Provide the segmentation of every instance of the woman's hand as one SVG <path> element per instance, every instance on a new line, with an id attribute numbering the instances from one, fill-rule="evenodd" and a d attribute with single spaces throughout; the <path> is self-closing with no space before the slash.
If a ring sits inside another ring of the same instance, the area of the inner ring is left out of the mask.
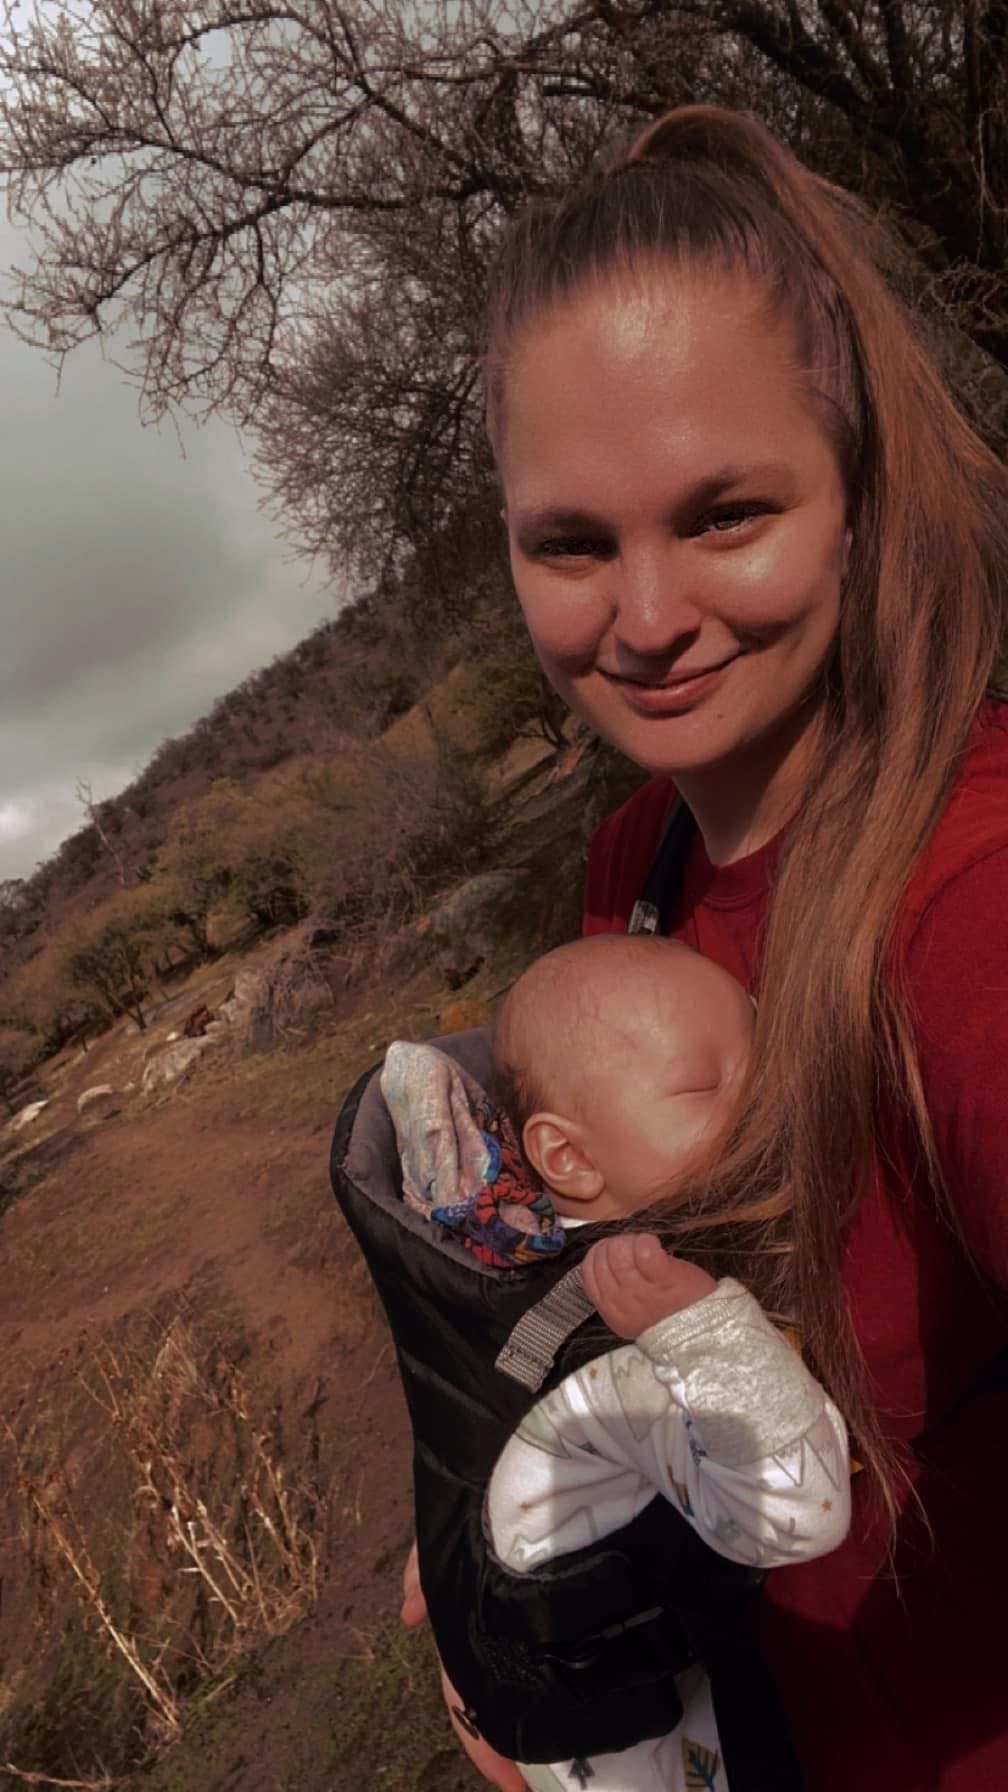
<path id="1" fill-rule="evenodd" d="M 441 1667 L 442 1692 L 453 1729 L 466 1754 L 477 1769 L 500 1792 L 527 1792 L 526 1783 L 515 1765 L 499 1754 L 482 1738 L 466 1715 L 464 1704 Z M 420 1582 L 416 1541 L 413 1542 L 403 1572 L 403 1599 L 400 1616 L 405 1625 L 413 1628 L 427 1618 L 427 1606 Z"/>
<path id="2" fill-rule="evenodd" d="M 427 1618 L 427 1606 L 420 1582 L 417 1545 L 414 1539 L 403 1572 L 403 1597 L 400 1615 L 402 1623 L 408 1627 L 415 1627 Z"/>
<path id="3" fill-rule="evenodd" d="M 714 1279 L 697 1265 L 667 1254 L 656 1236 L 645 1233 L 622 1233 L 595 1243 L 584 1259 L 583 1278 L 585 1290 L 610 1330 L 622 1338 L 633 1339 L 653 1325 L 704 1298 L 718 1286 Z"/>

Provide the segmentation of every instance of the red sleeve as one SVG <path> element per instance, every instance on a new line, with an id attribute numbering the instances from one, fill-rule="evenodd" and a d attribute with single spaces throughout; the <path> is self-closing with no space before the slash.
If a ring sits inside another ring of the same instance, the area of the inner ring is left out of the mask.
<path id="1" fill-rule="evenodd" d="M 907 960 L 909 988 L 915 1012 L 919 1061 L 939 1159 L 968 1245 L 979 1267 L 1000 1285 L 1008 1287 L 1008 883 L 1008 846 L 1000 845 L 946 881 L 928 904 L 908 946 Z"/>
<path id="2" fill-rule="evenodd" d="M 587 869 L 583 934 L 626 931 L 634 904 L 642 892 L 676 794 L 669 781 L 655 778 L 642 787 L 621 807 L 600 824 L 591 842 Z"/>

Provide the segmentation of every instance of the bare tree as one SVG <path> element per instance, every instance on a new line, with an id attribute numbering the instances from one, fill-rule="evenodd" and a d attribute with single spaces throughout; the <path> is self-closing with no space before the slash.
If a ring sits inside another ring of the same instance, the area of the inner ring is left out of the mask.
<path id="1" fill-rule="evenodd" d="M 936 297 L 989 354 L 1008 367 L 1008 0 L 533 0 L 437 0 L 420 8 L 356 0 L 38 0 L 32 18 L 10 18 L 0 53 L 0 157 L 15 218 L 30 222 L 38 258 L 22 271 L 10 315 L 21 332 L 57 358 L 92 335 L 123 344 L 149 416 L 173 405 L 224 412 L 259 436 L 261 471 L 297 539 L 374 573 L 404 546 L 450 536 L 462 512 L 492 505 L 477 393 L 478 323 L 488 260 L 502 223 L 528 196 L 553 190 L 586 165 L 607 138 L 689 97 L 751 105 L 821 170 L 860 188 L 900 224 L 925 260 Z"/>
<path id="2" fill-rule="evenodd" d="M 101 805 L 94 800 L 91 784 L 82 780 L 77 783 L 77 798 L 97 834 L 102 846 L 114 865 L 117 881 L 124 890 L 137 880 L 128 864 L 124 853 L 104 824 Z"/>

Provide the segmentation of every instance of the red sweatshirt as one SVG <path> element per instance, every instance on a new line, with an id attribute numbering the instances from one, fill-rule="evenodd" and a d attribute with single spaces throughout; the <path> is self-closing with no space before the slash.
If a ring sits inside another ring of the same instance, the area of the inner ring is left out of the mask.
<path id="1" fill-rule="evenodd" d="M 914 873 L 898 919 L 898 944 L 905 951 L 919 1057 L 937 1148 L 974 1268 L 915 1167 L 895 1110 L 879 1107 L 875 1172 L 847 1240 L 844 1280 L 885 1423 L 892 1435 L 910 1444 L 914 1494 L 903 1497 L 894 1562 L 887 1556 L 888 1528 L 872 1514 L 867 1477 L 854 1478 L 854 1522 L 847 1542 L 830 1557 L 771 1572 L 754 1617 L 788 1714 L 811 1792 L 1008 1792 L 1008 1110 L 1008 706 L 984 710 L 950 801 Z M 712 868 L 698 835 L 691 846 L 674 931 L 752 988 L 777 843 L 727 867 Z M 655 779 L 602 825 L 593 841 L 587 884 L 586 933 L 624 930 L 651 863 L 674 794 L 668 782 Z"/>

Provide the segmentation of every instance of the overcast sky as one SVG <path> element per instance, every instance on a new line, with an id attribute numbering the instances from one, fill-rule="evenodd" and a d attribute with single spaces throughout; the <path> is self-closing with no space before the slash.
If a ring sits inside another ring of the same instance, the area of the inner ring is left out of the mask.
<path id="1" fill-rule="evenodd" d="M 58 393 L 53 368 L 0 325 L 0 618 L 0 878 L 26 875 L 83 821 L 75 786 L 83 779 L 100 799 L 117 792 L 139 772 L 163 738 L 183 732 L 218 696 L 297 641 L 338 608 L 339 594 L 305 563 L 295 561 L 257 508 L 258 497 L 236 436 L 222 424 L 183 429 L 184 457 L 174 427 L 141 428 L 135 390 L 89 346 L 68 360 Z M 0 223 L 0 269 L 18 259 L 18 241 L 9 226 Z"/>

